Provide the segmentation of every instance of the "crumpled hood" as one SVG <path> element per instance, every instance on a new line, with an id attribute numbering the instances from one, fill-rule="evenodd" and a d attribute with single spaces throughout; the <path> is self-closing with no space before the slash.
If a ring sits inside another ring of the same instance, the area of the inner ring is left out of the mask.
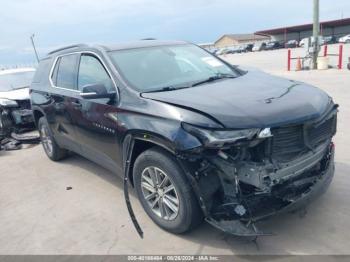
<path id="1" fill-rule="evenodd" d="M 25 100 L 30 99 L 29 90 L 29 88 L 21 88 L 23 89 L 12 90 L 10 91 L 0 92 L 0 98 L 4 98 L 14 100 Z"/>
<path id="2" fill-rule="evenodd" d="M 329 95 L 317 88 L 303 83 L 277 77 L 258 71 L 253 71 L 237 78 L 219 80 L 215 82 L 201 85 L 195 87 L 164 92 L 142 93 L 142 97 L 164 102 L 202 112 L 214 118 L 227 128 L 269 127 L 300 122 L 319 117 L 326 109 L 330 101 Z"/>

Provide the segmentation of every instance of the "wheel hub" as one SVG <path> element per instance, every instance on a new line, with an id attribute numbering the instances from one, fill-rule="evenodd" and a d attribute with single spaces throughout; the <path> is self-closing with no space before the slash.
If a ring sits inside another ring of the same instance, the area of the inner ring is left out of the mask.
<path id="1" fill-rule="evenodd" d="M 174 220 L 178 214 L 179 210 L 179 198 L 173 183 L 168 175 L 162 170 L 156 167 L 151 166 L 144 169 L 141 176 L 141 187 L 144 199 L 147 203 L 154 214 L 161 218 L 165 220 Z"/>
<path id="2" fill-rule="evenodd" d="M 164 191 L 162 189 L 158 189 L 157 192 L 160 197 L 163 197 L 164 195 Z"/>

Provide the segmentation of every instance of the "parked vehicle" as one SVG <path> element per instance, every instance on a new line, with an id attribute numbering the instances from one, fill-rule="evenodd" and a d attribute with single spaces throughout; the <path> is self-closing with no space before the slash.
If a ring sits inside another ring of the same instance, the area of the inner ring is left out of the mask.
<path id="1" fill-rule="evenodd" d="M 189 230 L 201 223 L 203 217 L 213 226 L 231 234 L 245 236 L 257 236 L 265 233 L 256 228 L 255 221 L 281 212 L 293 210 L 321 194 L 328 186 L 334 174 L 334 149 L 332 138 L 336 131 L 337 106 L 326 93 L 310 85 L 276 77 L 258 71 L 245 71 L 229 64 L 197 46 L 180 41 L 139 41 L 125 44 L 97 46 L 77 45 L 53 51 L 41 61 L 31 88 L 31 100 L 36 123 L 40 131 L 44 151 L 51 160 L 58 161 L 68 156 L 68 151 L 73 151 L 123 176 L 125 195 L 128 201 L 127 181 L 133 186 L 145 211 L 156 224 L 170 232 L 181 233 Z M 131 212 L 130 202 L 126 201 Z"/>
<path id="2" fill-rule="evenodd" d="M 305 38 L 304 38 L 299 42 L 299 46 L 302 47 L 304 47 L 308 42 L 310 39 L 310 46 L 312 46 L 313 45 L 315 41 L 313 36 Z M 319 45 L 323 46 L 326 42 L 324 37 L 320 36 L 319 36 L 318 41 Z M 333 39 L 331 38 L 327 39 L 330 41 Z"/>
<path id="3" fill-rule="evenodd" d="M 344 36 L 340 38 L 339 39 L 339 43 L 350 43 L 350 34 Z"/>
<path id="4" fill-rule="evenodd" d="M 207 51 L 209 51 L 209 52 L 215 55 L 216 53 L 219 49 L 217 48 L 213 48 Z"/>
<path id="5" fill-rule="evenodd" d="M 251 52 L 253 48 L 254 45 L 252 44 L 244 44 L 246 45 L 241 45 L 239 49 L 239 52 L 242 53 Z"/>
<path id="6" fill-rule="evenodd" d="M 309 39 L 308 36 L 307 38 L 303 38 L 299 43 L 299 46 L 302 47 L 303 47 L 308 43 Z"/>
<path id="7" fill-rule="evenodd" d="M 271 50 L 280 49 L 282 47 L 280 43 L 281 42 L 275 41 L 271 41 L 267 43 L 265 49 L 266 50 Z"/>
<path id="8" fill-rule="evenodd" d="M 34 121 L 30 104 L 29 87 L 32 81 L 35 72 L 35 68 L 20 68 L 16 69 L 0 70 L 0 141 L 6 137 L 10 137 L 12 132 L 19 132 L 20 129 L 27 128 L 34 128 Z"/>
<path id="9" fill-rule="evenodd" d="M 264 42 L 259 42 L 255 43 L 252 49 L 253 52 L 265 50 L 266 46 L 266 43 Z"/>
<path id="10" fill-rule="evenodd" d="M 323 38 L 324 42 L 324 44 L 333 44 L 337 43 L 337 40 L 335 36 L 327 36 Z"/>
<path id="11" fill-rule="evenodd" d="M 239 46 L 236 46 L 228 48 L 226 52 L 224 53 L 227 54 L 233 54 L 241 52 L 240 51 L 240 47 Z"/>
<path id="12" fill-rule="evenodd" d="M 289 40 L 285 45 L 286 48 L 294 48 L 298 47 L 298 41 L 296 40 Z"/>
<path id="13" fill-rule="evenodd" d="M 227 48 L 223 48 L 219 49 L 216 53 L 216 55 L 221 55 L 226 54 L 229 49 Z"/>

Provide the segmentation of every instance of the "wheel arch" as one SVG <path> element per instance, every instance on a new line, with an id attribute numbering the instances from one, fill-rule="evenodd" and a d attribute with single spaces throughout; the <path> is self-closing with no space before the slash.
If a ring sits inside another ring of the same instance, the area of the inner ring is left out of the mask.
<path id="1" fill-rule="evenodd" d="M 168 139 L 154 135 L 154 134 L 142 132 L 142 133 L 131 133 L 126 136 L 123 143 L 123 167 L 125 168 L 126 161 L 130 161 L 130 165 L 127 176 L 129 181 L 132 186 L 134 186 L 133 179 L 133 170 L 135 161 L 140 154 L 151 148 L 156 147 L 160 148 L 167 151 L 174 156 L 176 155 L 176 150 L 172 144 Z M 131 144 L 133 144 L 131 156 L 131 159 L 127 159 L 128 153 L 128 149 Z"/>
<path id="2" fill-rule="evenodd" d="M 34 120 L 36 127 L 38 127 L 38 123 L 40 118 L 45 116 L 44 112 L 38 108 L 36 107 L 35 107 L 32 109 L 33 113 Z"/>

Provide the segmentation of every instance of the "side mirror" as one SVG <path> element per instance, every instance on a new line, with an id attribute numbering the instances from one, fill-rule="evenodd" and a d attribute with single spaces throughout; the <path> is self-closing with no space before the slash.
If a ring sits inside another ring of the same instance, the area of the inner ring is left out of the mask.
<path id="1" fill-rule="evenodd" d="M 108 92 L 104 84 L 97 83 L 99 84 L 91 84 L 83 86 L 83 90 L 80 94 L 81 97 L 85 99 L 90 99 L 107 98 L 114 99 L 116 96 L 116 92 Z"/>

